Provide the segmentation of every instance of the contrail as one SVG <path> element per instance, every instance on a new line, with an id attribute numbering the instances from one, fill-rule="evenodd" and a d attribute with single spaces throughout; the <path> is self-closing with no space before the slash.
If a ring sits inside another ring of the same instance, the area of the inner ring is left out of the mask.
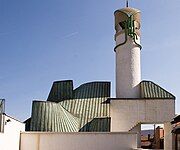
<path id="1" fill-rule="evenodd" d="M 63 37 L 63 39 L 68 38 L 69 38 L 78 34 L 80 32 L 75 32 L 68 34 Z"/>

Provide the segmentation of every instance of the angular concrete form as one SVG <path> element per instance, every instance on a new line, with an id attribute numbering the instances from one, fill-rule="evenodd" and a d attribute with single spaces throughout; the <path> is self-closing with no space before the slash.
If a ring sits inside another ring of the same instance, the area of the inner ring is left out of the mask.
<path id="1" fill-rule="evenodd" d="M 175 100 L 171 99 L 115 99 L 117 100 L 112 100 L 110 106 L 111 126 L 111 131 L 114 132 L 126 132 L 131 131 L 135 132 L 136 131 L 139 135 L 139 130 L 140 130 L 139 126 L 142 124 L 164 124 L 164 129 L 165 133 L 164 140 L 164 146 L 165 150 L 172 150 L 172 135 L 171 130 L 172 132 L 172 127 L 170 123 L 172 119 L 175 115 Z M 138 147 L 140 147 L 140 135 L 137 137 L 138 141 Z"/>

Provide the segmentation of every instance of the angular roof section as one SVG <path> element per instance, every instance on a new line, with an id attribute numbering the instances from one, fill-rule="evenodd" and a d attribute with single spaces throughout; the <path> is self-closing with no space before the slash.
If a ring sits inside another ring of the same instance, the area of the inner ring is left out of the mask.
<path id="1" fill-rule="evenodd" d="M 164 89 L 158 85 L 151 81 L 143 81 L 140 83 L 141 91 L 141 98 L 155 98 L 160 99 L 158 98 L 167 99 L 175 99 L 175 96 Z"/>
<path id="2" fill-rule="evenodd" d="M 32 107 L 32 115 L 30 120 L 26 120 L 27 130 L 34 131 L 40 131 L 61 132 L 106 132 L 110 131 L 110 107 L 108 102 L 107 104 L 107 99 L 110 98 L 110 82 L 92 82 L 84 84 L 73 90 L 73 80 L 67 80 L 65 81 L 58 81 L 54 82 L 49 95 L 47 102 L 34 101 Z M 140 83 L 141 95 L 140 99 L 176 99 L 173 95 L 158 85 L 150 81 L 143 81 Z"/>
<path id="3" fill-rule="evenodd" d="M 60 102 L 67 99 L 72 99 L 73 97 L 73 81 L 71 80 L 67 80 L 63 81 L 58 81 L 54 82 L 48 97 L 47 101 L 58 102 Z"/>
<path id="4" fill-rule="evenodd" d="M 44 131 L 63 132 L 78 132 L 79 128 L 79 120 L 78 118 L 74 116 L 66 110 L 58 103 L 50 102 L 46 102 L 34 101 L 33 103 L 33 107 L 31 119 L 30 130 L 33 131 Z"/>
<path id="5" fill-rule="evenodd" d="M 78 132 L 76 131 L 85 132 L 91 132 L 95 131 L 100 132 L 105 132 L 110 131 L 110 125 L 109 104 L 104 103 L 110 96 L 110 82 L 92 82 L 84 84 L 73 90 L 73 83 L 70 79 L 66 81 L 62 81 L 54 82 L 47 100 L 49 102 L 44 102 L 34 101 L 32 108 L 32 114 L 30 126 L 30 131 L 40 131 L 63 132 Z"/>
<path id="6" fill-rule="evenodd" d="M 70 100 L 62 101 L 61 104 L 63 107 L 74 115 L 79 117 L 80 119 L 80 131 L 85 131 L 83 132 L 92 131 L 96 131 L 95 127 L 93 128 L 89 122 L 93 123 L 92 122 L 93 119 L 96 118 L 96 125 L 100 127 L 104 126 L 103 128 L 99 128 L 99 132 L 105 131 L 109 131 L 110 130 L 109 117 L 110 117 L 109 112 L 109 105 L 104 103 L 110 96 L 110 82 L 89 82 L 91 83 L 87 83 L 80 86 L 76 89 L 74 91 L 74 96 L 72 100 Z M 104 120 L 104 124 L 101 123 L 102 118 L 107 118 L 105 119 Z M 99 122 L 97 121 L 99 118 Z"/>
<path id="7" fill-rule="evenodd" d="M 175 100 L 175 96 L 163 88 L 151 81 L 144 81 L 146 80 L 140 82 L 140 97 L 138 98 L 110 98 L 104 103 L 110 103 L 111 100 L 116 100 L 114 99 L 118 100 L 131 99 L 168 99 L 173 100 L 171 99 Z"/>
<path id="8" fill-rule="evenodd" d="M 53 83 L 51 90 L 48 97 L 47 101 L 56 102 L 60 102 L 64 100 L 88 98 L 108 97 L 110 97 L 110 82 L 91 82 L 80 85 L 79 87 L 74 90 L 73 89 L 73 81 L 71 80 L 66 80 L 62 81 L 57 81 Z"/>
<path id="9" fill-rule="evenodd" d="M 83 84 L 74 90 L 74 97 L 73 97 L 74 99 L 85 98 L 105 98 L 110 97 L 110 82 L 91 82 Z"/>

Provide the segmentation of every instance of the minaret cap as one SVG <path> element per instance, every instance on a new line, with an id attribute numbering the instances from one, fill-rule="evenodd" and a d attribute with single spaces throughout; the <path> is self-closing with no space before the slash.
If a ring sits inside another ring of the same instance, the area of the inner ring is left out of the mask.
<path id="1" fill-rule="evenodd" d="M 114 12 L 115 18 L 115 25 L 116 33 L 120 31 L 119 24 L 120 26 L 120 22 L 121 23 L 128 20 L 130 16 L 131 18 L 132 16 L 133 21 L 135 21 L 135 26 L 137 31 L 138 30 L 140 29 L 140 23 L 141 21 L 140 12 L 141 14 L 140 10 L 134 8 L 128 7 L 125 8 L 117 10 Z"/>

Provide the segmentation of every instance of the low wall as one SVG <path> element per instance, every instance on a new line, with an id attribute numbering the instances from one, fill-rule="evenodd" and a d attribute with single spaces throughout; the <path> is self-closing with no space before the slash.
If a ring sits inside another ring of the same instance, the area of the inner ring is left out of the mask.
<path id="1" fill-rule="evenodd" d="M 21 132 L 20 150 L 130 150 L 136 148 L 137 148 L 137 137 L 136 133 L 84 133 L 63 133 L 33 132 L 23 132 L 22 134 Z"/>

